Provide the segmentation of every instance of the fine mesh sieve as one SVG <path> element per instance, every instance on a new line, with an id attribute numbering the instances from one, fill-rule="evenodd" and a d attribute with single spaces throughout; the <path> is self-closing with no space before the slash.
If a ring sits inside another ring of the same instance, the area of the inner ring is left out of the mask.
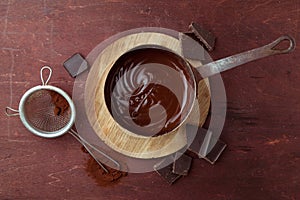
<path id="1" fill-rule="evenodd" d="M 52 70 L 49 66 L 45 66 L 41 68 L 40 74 L 42 85 L 36 86 L 32 88 L 25 92 L 20 101 L 19 106 L 19 110 L 16 110 L 9 107 L 6 108 L 6 114 L 9 116 L 16 115 L 20 115 L 20 118 L 25 127 L 30 131 L 35 134 L 42 137 L 51 138 L 57 137 L 67 132 L 72 126 L 74 124 L 76 112 L 75 111 L 75 107 L 71 99 L 66 92 L 54 86 L 47 85 L 49 81 L 52 74 Z M 43 72 L 46 69 L 50 72 L 46 81 L 44 81 Z M 14 112 L 16 113 L 9 113 L 9 110 Z"/>
<path id="2" fill-rule="evenodd" d="M 115 165 L 117 169 L 120 169 L 120 164 L 115 160 L 89 143 L 70 127 L 74 124 L 76 113 L 74 103 L 67 93 L 60 89 L 54 86 L 47 85 L 52 75 L 52 69 L 48 66 L 41 67 L 40 73 L 42 84 L 34 87 L 25 92 L 20 101 L 18 110 L 6 106 L 6 115 L 11 116 L 20 115 L 20 118 L 25 127 L 31 132 L 38 136 L 46 138 L 54 138 L 62 135 L 68 132 L 79 141 L 107 174 L 109 172 L 95 156 L 96 153 L 107 159 Z M 43 72 L 46 68 L 49 72 L 48 78 L 44 82 Z"/>
<path id="3" fill-rule="evenodd" d="M 71 118 L 71 112 L 69 103 L 65 100 L 63 96 L 53 90 L 43 89 L 34 92 L 30 94 L 24 104 L 24 110 L 23 108 L 24 115 L 27 121 L 30 125 L 36 129 L 41 131 L 52 132 L 57 131 L 61 129 L 67 125 Z M 59 103 L 62 105 L 57 105 Z"/>

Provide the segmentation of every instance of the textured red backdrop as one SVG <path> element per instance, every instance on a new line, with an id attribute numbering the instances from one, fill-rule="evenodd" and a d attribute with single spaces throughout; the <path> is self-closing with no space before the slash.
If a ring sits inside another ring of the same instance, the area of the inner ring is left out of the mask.
<path id="1" fill-rule="evenodd" d="M 225 126 L 221 137 L 229 146 L 214 166 L 202 160 L 194 160 L 190 174 L 186 177 L 181 179 L 171 187 L 154 172 L 142 174 L 130 174 L 112 187 L 100 187 L 85 171 L 87 155 L 80 150 L 80 144 L 69 135 L 50 140 L 36 137 L 25 129 L 18 118 L 9 118 L 0 112 L 0 199 L 208 199 L 212 200 L 231 199 L 300 199 L 300 137 L 300 63 L 299 48 L 291 54 L 275 56 L 247 64 L 241 67 L 222 74 L 228 99 L 228 109 Z M 1 0 L 0 5 L 0 88 L 0 107 L 3 111 L 5 106 L 17 107 L 20 98 L 26 90 L 40 83 L 39 70 L 42 65 L 51 65 L 54 71 L 51 83 L 71 93 L 74 81 L 62 67 L 62 63 L 76 51 L 86 55 L 100 42 L 112 35 L 125 30 L 145 26 L 156 26 L 185 31 L 191 21 L 197 22 L 214 33 L 217 38 L 216 48 L 210 55 L 216 59 L 266 44 L 283 34 L 290 34 L 300 43 L 299 31 L 300 9 L 300 1 L 256 0 L 251 1 L 227 0 L 152 1 L 142 0 L 118 0 L 92 1 L 76 0 L 72 1 L 30 0 L 25 1 Z"/>

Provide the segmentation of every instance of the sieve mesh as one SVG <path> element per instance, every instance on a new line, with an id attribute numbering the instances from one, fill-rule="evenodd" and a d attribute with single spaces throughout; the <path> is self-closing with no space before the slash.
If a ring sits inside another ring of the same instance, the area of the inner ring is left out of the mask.
<path id="1" fill-rule="evenodd" d="M 51 133 L 59 130 L 63 128 L 68 124 L 71 119 L 71 110 L 68 102 L 63 96 L 56 92 L 52 90 L 45 89 L 41 89 L 34 92 L 28 96 L 24 103 L 24 108 L 23 110 L 25 118 L 27 122 L 30 126 L 38 131 L 47 132 Z"/>

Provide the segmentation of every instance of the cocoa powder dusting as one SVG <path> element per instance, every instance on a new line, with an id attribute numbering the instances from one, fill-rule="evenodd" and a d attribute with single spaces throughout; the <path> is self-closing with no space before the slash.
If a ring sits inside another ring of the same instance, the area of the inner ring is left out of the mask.
<path id="1" fill-rule="evenodd" d="M 56 116 L 61 115 L 68 110 L 69 106 L 69 105 L 66 99 L 62 96 L 56 92 L 54 91 L 49 91 L 50 94 L 52 99 L 52 102 L 55 106 L 53 111 Z"/>
<path id="2" fill-rule="evenodd" d="M 96 181 L 99 186 L 110 186 L 115 184 L 119 182 L 121 178 L 127 176 L 127 172 L 123 172 L 109 167 L 105 165 L 104 164 L 105 167 L 108 171 L 108 173 L 106 173 L 93 157 L 89 156 L 89 158 L 86 165 L 86 170 L 89 176 L 93 178 Z M 84 147 L 82 145 L 81 149 L 84 153 L 88 153 Z"/>

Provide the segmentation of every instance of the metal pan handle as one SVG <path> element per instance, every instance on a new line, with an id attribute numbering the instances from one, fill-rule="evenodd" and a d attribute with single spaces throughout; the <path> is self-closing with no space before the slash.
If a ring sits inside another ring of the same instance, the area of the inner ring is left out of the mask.
<path id="1" fill-rule="evenodd" d="M 231 69 L 235 67 L 252 61 L 272 55 L 279 54 L 283 54 L 288 53 L 294 50 L 296 45 L 295 41 L 291 36 L 285 35 L 266 45 L 258 48 L 257 48 L 241 53 L 224 58 L 204 65 L 197 67 L 197 70 L 200 74 L 202 78 L 206 78 L 224 71 Z M 289 41 L 289 47 L 285 49 L 279 49 L 277 48 L 282 41 Z"/>

